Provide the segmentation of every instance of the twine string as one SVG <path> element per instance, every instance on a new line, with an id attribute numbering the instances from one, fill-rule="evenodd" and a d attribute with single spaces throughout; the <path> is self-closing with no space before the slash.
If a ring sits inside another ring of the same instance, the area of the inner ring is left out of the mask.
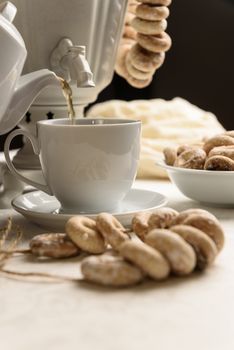
<path id="1" fill-rule="evenodd" d="M 21 241 L 23 236 L 23 232 L 18 225 L 14 225 L 11 216 L 7 221 L 6 226 L 0 229 L 0 274 L 4 275 L 9 278 L 14 279 L 28 280 L 32 281 L 32 278 L 42 278 L 36 282 L 41 282 L 45 279 L 52 281 L 61 282 L 80 282 L 84 280 L 81 278 L 75 278 L 67 276 L 63 276 L 41 272 L 25 272 L 10 270 L 5 267 L 7 261 L 15 254 L 31 254 L 31 249 L 18 249 L 17 247 Z M 13 238 L 9 238 L 11 233 L 13 234 Z"/>
<path id="2" fill-rule="evenodd" d="M 0 271 L 0 272 L 10 278 L 16 279 L 19 278 L 25 280 L 26 277 L 27 281 L 29 278 L 35 278 L 36 277 L 43 278 L 43 281 L 41 279 L 36 281 L 37 282 L 43 282 L 45 280 L 44 279 L 48 279 L 52 281 L 54 280 L 56 282 L 81 282 L 84 280 L 81 278 L 75 278 L 67 276 L 63 276 L 52 274 L 41 272 L 23 272 L 10 270 L 5 268 L 1 268 Z M 32 281 L 31 279 L 29 280 Z"/>

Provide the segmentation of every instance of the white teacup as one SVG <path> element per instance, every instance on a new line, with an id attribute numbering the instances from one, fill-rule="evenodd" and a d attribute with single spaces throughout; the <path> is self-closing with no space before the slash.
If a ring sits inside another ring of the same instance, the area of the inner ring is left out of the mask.
<path id="1" fill-rule="evenodd" d="M 68 118 L 42 121 L 37 122 L 37 138 L 24 130 L 15 130 L 7 137 L 4 150 L 6 161 L 12 173 L 19 179 L 57 198 L 61 205 L 61 211 L 71 213 L 95 213 L 103 211 L 112 211 L 117 209 L 120 203 L 131 188 L 136 175 L 140 149 L 141 121 L 118 119 L 77 119 L 73 126 Z M 43 174 L 47 185 L 40 184 L 21 175 L 16 169 L 10 160 L 9 149 L 12 139 L 18 135 L 23 135 L 31 140 L 35 154 L 39 155 Z"/>

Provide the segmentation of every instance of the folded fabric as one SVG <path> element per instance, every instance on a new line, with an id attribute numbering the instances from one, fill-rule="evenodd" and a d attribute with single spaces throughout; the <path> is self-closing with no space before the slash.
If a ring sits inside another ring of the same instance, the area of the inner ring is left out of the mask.
<path id="1" fill-rule="evenodd" d="M 87 117 L 97 118 L 98 117 L 115 118 L 134 119 L 142 121 L 142 133 L 141 152 L 138 172 L 137 176 L 143 178 L 155 177 L 166 178 L 167 174 L 164 170 L 156 166 L 155 162 L 158 158 L 162 158 L 162 152 L 165 147 L 176 147 L 182 144 L 189 144 L 200 143 L 206 138 L 222 132 L 225 130 L 218 121 L 215 115 L 210 112 L 205 111 L 181 98 L 177 97 L 169 101 L 161 99 L 141 100 L 134 100 L 129 102 L 120 100 L 112 100 L 97 104 L 91 107 L 87 113 Z"/>

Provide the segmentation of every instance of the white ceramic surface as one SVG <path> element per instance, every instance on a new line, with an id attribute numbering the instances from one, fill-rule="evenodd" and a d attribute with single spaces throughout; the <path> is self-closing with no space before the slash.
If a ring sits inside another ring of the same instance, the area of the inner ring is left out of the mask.
<path id="1" fill-rule="evenodd" d="M 0 70 L 0 120 L 1 120 L 8 107 L 9 102 L 12 96 L 15 89 L 16 84 L 22 71 L 24 62 L 27 54 L 25 46 L 22 38 L 20 34 L 16 29 L 12 23 L 14 19 L 17 10 L 13 4 L 9 3 L 0 4 L 0 59 L 1 63 Z"/>
<path id="2" fill-rule="evenodd" d="M 59 213 L 59 209 L 60 205 L 56 198 L 48 195 L 46 193 L 39 191 L 36 191 L 18 196 L 12 201 L 12 205 L 15 210 L 23 215 L 32 222 L 33 222 L 47 229 L 64 231 L 64 226 L 67 221 L 73 214 L 67 214 Z M 134 215 L 140 211 L 149 211 L 157 208 L 166 205 L 167 201 L 166 197 L 158 192 L 138 189 L 131 189 L 122 202 L 118 211 L 114 212 L 113 213 L 118 220 L 125 226 L 129 226 Z M 95 218 L 96 214 L 86 214 L 88 217 Z"/>
<path id="3" fill-rule="evenodd" d="M 54 71 L 65 78 L 68 78 L 67 74 L 64 72 L 62 58 L 59 66 L 55 68 L 53 51 L 60 46 L 61 39 L 66 38 L 70 40 L 74 46 L 79 45 L 86 46 L 87 58 L 94 76 L 95 88 L 90 89 L 85 88 L 77 89 L 75 78 L 71 82 L 73 89 L 73 96 L 75 107 L 79 104 L 86 105 L 96 100 L 97 96 L 112 80 L 119 41 L 121 37 L 128 0 L 122 0 L 12 0 L 18 11 L 15 21 L 16 27 L 22 35 L 28 51 L 27 60 L 24 67 L 24 73 L 28 73 L 42 68 L 55 69 Z M 65 101 L 60 91 L 54 88 L 48 88 L 37 98 L 35 106 L 47 106 L 47 113 L 50 109 L 58 119 L 57 110 L 58 106 L 64 106 L 64 112 L 66 112 L 66 106 Z M 66 49 L 64 45 L 61 48 L 62 52 L 58 53 L 64 55 Z M 31 117 L 34 118 L 34 107 L 30 109 Z M 41 111 L 41 119 L 44 116 Z"/>
<path id="4" fill-rule="evenodd" d="M 234 171 L 215 171 L 201 170 L 180 168 L 172 166 L 166 165 L 164 161 L 158 161 L 156 166 L 160 166 L 166 170 L 170 179 L 186 197 L 212 206 L 223 207 L 234 207 Z"/>
<path id="5" fill-rule="evenodd" d="M 0 3 L 0 86 L 0 134 L 4 134 L 14 128 L 23 117 L 28 109 L 30 105 L 42 89 L 50 85 L 55 85 L 59 86 L 59 83 L 55 76 L 56 75 L 47 69 L 43 69 L 20 77 L 27 54 L 26 48 L 23 40 L 20 34 L 12 22 L 16 13 L 16 7 L 10 2 Z"/>
<path id="6" fill-rule="evenodd" d="M 101 211 L 114 210 L 131 188 L 136 175 L 140 150 L 140 144 L 141 122 L 123 119 L 76 119 L 74 125 L 67 119 L 59 119 L 38 122 L 38 139 L 24 130 L 14 130 L 7 138 L 5 144 L 5 155 L 8 166 L 12 173 L 19 179 L 36 188 L 56 197 L 60 202 L 64 212 L 72 212 L 76 210 L 96 213 Z M 31 140 L 35 153 L 39 155 L 46 185 L 42 185 L 20 175 L 10 160 L 9 149 L 11 141 L 15 136 L 22 134 Z"/>

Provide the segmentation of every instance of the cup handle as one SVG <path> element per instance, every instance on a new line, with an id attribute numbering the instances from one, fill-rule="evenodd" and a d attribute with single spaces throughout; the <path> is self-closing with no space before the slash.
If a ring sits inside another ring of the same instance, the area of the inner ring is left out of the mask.
<path id="1" fill-rule="evenodd" d="M 48 185 L 41 184 L 32 180 L 28 178 L 27 178 L 19 173 L 13 164 L 10 158 L 9 151 L 10 153 L 10 146 L 11 142 L 14 138 L 15 137 L 19 135 L 23 135 L 29 139 L 32 145 L 34 153 L 39 156 L 40 150 L 38 143 L 38 140 L 32 135 L 28 132 L 24 130 L 14 130 L 11 134 L 10 133 L 6 139 L 4 146 L 4 151 L 6 162 L 10 170 L 14 176 L 20 180 L 50 195 L 54 195 Z"/>

